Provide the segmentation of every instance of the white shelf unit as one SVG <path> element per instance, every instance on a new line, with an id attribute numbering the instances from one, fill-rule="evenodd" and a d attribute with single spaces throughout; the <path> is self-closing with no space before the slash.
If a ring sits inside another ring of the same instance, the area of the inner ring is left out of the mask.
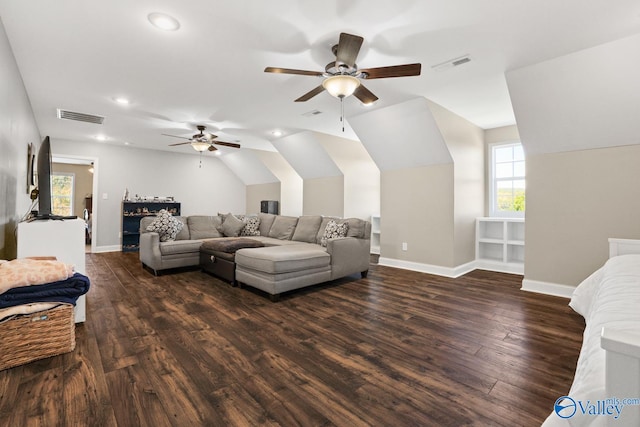
<path id="1" fill-rule="evenodd" d="M 482 269 L 517 274 L 524 274 L 525 223 L 524 218 L 500 218 L 476 218 L 476 260 L 477 268 Z"/>
<path id="2" fill-rule="evenodd" d="M 378 255 L 380 254 L 380 216 L 375 216 L 375 215 L 371 217 L 371 246 L 370 253 Z"/>

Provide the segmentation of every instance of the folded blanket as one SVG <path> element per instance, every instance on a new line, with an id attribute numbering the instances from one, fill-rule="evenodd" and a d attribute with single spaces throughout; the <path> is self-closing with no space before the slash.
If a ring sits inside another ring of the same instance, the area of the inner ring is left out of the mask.
<path id="1" fill-rule="evenodd" d="M 75 305 L 78 297 L 88 292 L 90 285 L 89 278 L 79 273 L 75 273 L 72 277 L 64 280 L 40 285 L 36 285 L 14 288 L 0 295 L 0 309 L 8 307 L 37 302 L 54 302 L 67 303 Z"/>
<path id="2" fill-rule="evenodd" d="M 21 258 L 9 261 L 0 262 L 0 295 L 12 288 L 44 284 L 67 279 L 73 275 L 73 265 L 63 263 L 59 261 L 51 260 Z"/>
<path id="3" fill-rule="evenodd" d="M 0 309 L 0 323 L 11 319 L 18 315 L 32 314 L 36 312 L 48 310 L 61 304 L 58 303 L 29 303 L 31 304 L 26 304 Z"/>

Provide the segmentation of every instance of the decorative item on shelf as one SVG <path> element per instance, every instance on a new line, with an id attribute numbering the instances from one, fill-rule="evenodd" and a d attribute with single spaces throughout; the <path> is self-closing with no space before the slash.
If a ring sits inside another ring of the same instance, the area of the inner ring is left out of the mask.
<path id="1" fill-rule="evenodd" d="M 123 198 L 124 201 L 129 201 L 129 192 L 128 188 L 125 188 L 125 190 Z"/>

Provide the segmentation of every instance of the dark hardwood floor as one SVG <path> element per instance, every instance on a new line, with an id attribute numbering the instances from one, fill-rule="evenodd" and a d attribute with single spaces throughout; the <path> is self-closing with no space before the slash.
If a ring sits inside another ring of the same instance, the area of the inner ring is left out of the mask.
<path id="1" fill-rule="evenodd" d="M 253 426 L 257 425 L 306 426 L 538 426 L 548 416 L 556 398 L 569 392 L 582 337 L 583 320 L 567 306 L 568 300 L 519 291 L 521 276 L 478 271 L 453 279 L 373 265 L 366 280 L 354 277 L 284 295 L 276 304 L 257 290 L 235 288 L 204 273 L 193 270 L 155 277 L 141 268 L 135 253 L 87 254 L 87 272 L 93 283 L 87 298 L 87 323 L 77 327 L 77 348 L 73 352 L 0 372 L 0 426 Z"/>

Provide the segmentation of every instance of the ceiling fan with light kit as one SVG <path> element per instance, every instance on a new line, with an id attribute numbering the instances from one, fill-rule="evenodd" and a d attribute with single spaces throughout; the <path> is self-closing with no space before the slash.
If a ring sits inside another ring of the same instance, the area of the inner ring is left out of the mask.
<path id="1" fill-rule="evenodd" d="M 206 126 L 202 125 L 197 125 L 198 133 L 189 138 L 185 137 L 167 134 L 161 134 L 164 136 L 185 139 L 189 141 L 179 143 L 169 144 L 169 146 L 176 146 L 190 144 L 197 152 L 212 151 L 217 151 L 216 145 L 224 146 L 234 148 L 241 148 L 240 144 L 231 142 L 216 140 L 217 135 L 209 133 L 205 133 Z"/>
<path id="2" fill-rule="evenodd" d="M 357 68 L 356 60 L 364 39 L 360 36 L 345 33 L 341 33 L 337 44 L 332 47 L 332 52 L 336 56 L 336 60 L 327 64 L 324 71 L 312 71 L 273 67 L 266 67 L 264 72 L 312 76 L 324 78 L 323 82 L 318 86 L 295 100 L 295 102 L 305 102 L 326 90 L 331 95 L 340 99 L 342 104 L 344 98 L 353 95 L 366 105 L 374 103 L 379 98 L 362 84 L 361 80 L 399 77 L 418 76 L 421 72 L 421 64 L 419 63 L 361 69 Z M 344 107 L 342 106 L 341 120 L 344 128 Z"/>

